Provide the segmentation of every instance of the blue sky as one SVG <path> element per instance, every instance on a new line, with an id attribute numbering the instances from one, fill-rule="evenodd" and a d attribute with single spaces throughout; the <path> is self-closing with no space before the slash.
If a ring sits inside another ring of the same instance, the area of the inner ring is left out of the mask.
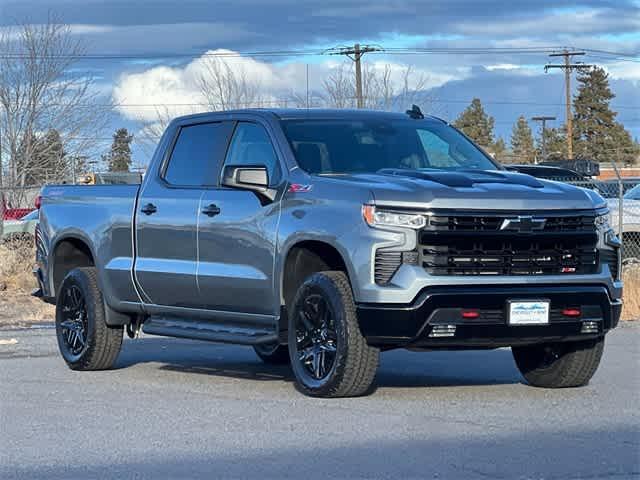
<path id="1" fill-rule="evenodd" d="M 604 66 L 610 73 L 620 119 L 636 137 L 640 137 L 640 1 L 623 0 L 539 0 L 535 1 L 471 0 L 424 1 L 401 0 L 372 1 L 356 0 L 239 0 L 231 1 L 173 0 L 0 0 L 0 26 L 18 22 L 41 23 L 50 11 L 72 26 L 72 33 L 84 42 L 89 53 L 128 56 L 132 58 L 82 60 L 74 67 L 93 76 L 100 91 L 121 104 L 137 106 L 123 108 L 113 117 L 113 127 L 124 125 L 135 132 L 154 121 L 158 108 L 145 105 L 198 103 L 194 82 L 203 66 L 201 54 L 222 49 L 238 52 L 286 50 L 320 50 L 357 41 L 389 48 L 509 48 L 565 46 L 614 52 L 625 56 L 595 53 L 584 57 L 584 61 Z M 545 54 L 498 53 L 443 55 L 401 55 L 387 52 L 364 57 L 372 69 L 389 64 L 398 72 L 409 64 L 425 81 L 425 88 L 430 89 L 427 110 L 452 120 L 474 96 L 479 96 L 496 120 L 496 133 L 508 140 L 512 126 L 518 115 L 555 115 L 563 119 L 563 82 L 559 72 L 544 73 L 543 66 L 549 60 Z M 310 55 L 237 59 L 237 66 L 259 81 L 271 100 L 306 88 L 306 64 L 309 64 L 311 89 L 321 90 L 321 81 L 340 58 Z M 136 147 L 137 161 L 144 162 L 149 151 Z M 184 113 L 178 107 L 168 110 L 168 114 Z M 175 53 L 192 55 L 172 58 Z"/>

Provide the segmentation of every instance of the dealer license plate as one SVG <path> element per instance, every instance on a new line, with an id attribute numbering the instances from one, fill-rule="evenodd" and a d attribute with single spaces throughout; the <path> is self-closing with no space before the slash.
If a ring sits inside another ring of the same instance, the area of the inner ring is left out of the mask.
<path id="1" fill-rule="evenodd" d="M 509 314 L 508 321 L 510 325 L 532 325 L 549 324 L 549 300 L 538 300 L 516 301 L 512 300 L 508 302 L 508 308 Z"/>

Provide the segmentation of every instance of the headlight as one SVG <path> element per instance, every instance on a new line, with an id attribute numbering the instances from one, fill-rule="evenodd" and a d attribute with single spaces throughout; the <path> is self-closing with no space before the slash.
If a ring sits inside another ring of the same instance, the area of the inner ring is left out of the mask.
<path id="1" fill-rule="evenodd" d="M 402 213 L 386 210 L 378 209 L 374 206 L 370 205 L 363 205 L 362 211 L 364 219 L 369 226 L 376 227 L 384 226 L 399 227 L 404 227 L 414 229 L 419 229 L 425 226 L 426 220 L 424 216 L 419 214 L 412 214 Z"/>

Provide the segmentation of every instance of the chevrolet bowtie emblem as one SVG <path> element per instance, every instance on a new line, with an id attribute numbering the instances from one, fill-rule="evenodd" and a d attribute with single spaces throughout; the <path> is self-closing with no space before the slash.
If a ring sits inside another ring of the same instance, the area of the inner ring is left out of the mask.
<path id="1" fill-rule="evenodd" d="M 516 218 L 508 218 L 503 221 L 500 230 L 514 230 L 523 233 L 527 233 L 544 229 L 547 220 L 543 218 L 535 218 L 531 216 L 519 216 Z"/>

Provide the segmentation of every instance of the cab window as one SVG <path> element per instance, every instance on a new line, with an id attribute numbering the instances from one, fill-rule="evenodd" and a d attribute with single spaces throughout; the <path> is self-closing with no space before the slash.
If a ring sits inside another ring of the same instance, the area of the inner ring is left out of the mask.
<path id="1" fill-rule="evenodd" d="M 164 175 L 164 180 L 171 185 L 194 187 L 200 186 L 215 185 L 215 173 L 225 153 L 232 127 L 232 123 L 226 122 L 212 122 L 185 126 L 181 128 L 169 159 Z"/>
<path id="2" fill-rule="evenodd" d="M 224 165 L 227 166 L 252 166 L 263 165 L 268 169 L 269 181 L 271 185 L 277 184 L 281 176 L 281 172 L 277 156 L 270 139 L 264 127 L 255 123 L 243 122 L 239 122 L 232 138 Z"/>

